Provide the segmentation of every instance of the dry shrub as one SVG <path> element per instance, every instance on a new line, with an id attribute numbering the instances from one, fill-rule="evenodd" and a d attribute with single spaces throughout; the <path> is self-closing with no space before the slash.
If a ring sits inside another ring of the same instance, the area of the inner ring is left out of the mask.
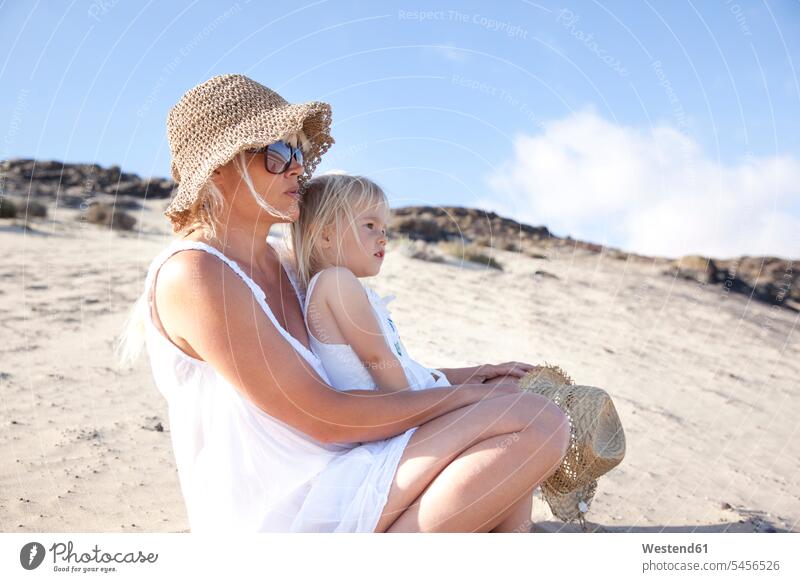
<path id="1" fill-rule="evenodd" d="M 81 215 L 81 219 L 94 224 L 109 227 L 114 230 L 123 230 L 127 231 L 132 230 L 136 223 L 136 219 L 134 217 L 122 210 L 116 209 L 111 205 L 104 203 L 94 203 Z"/>
<path id="2" fill-rule="evenodd" d="M 502 264 L 489 254 L 479 245 L 475 243 L 462 244 L 455 242 L 439 243 L 440 250 L 447 254 L 459 259 L 483 265 L 499 270 L 503 270 Z"/>
<path id="3" fill-rule="evenodd" d="M 8 199 L 4 197 L 0 197 L 0 218 L 15 218 L 17 214 L 17 209 L 15 205 Z"/>

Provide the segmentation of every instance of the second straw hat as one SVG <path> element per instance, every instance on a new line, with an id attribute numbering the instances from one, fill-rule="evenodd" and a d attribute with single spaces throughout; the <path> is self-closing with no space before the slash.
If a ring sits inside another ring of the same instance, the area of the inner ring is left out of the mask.
<path id="1" fill-rule="evenodd" d="M 227 74 L 216 76 L 187 91 L 169 111 L 167 119 L 168 139 L 172 156 L 170 173 L 179 187 L 165 213 L 177 230 L 188 220 L 187 214 L 198 198 L 201 189 L 216 168 L 230 162 L 239 151 L 264 147 L 300 130 L 304 132 L 311 144 L 310 151 L 304 153 L 304 170 L 299 179 L 301 189 L 313 173 L 322 156 L 335 141 L 330 134 L 331 108 L 328 103 L 313 101 L 300 104 L 289 103 L 276 92 L 246 76 L 239 74 Z"/>
<path id="2" fill-rule="evenodd" d="M 544 396 L 558 405 L 567 416 L 570 424 L 570 446 L 560 466 L 541 486 L 542 493 L 554 515 L 563 521 L 579 520 L 583 530 L 587 531 L 585 516 L 589 509 L 596 491 L 598 478 L 617 466 L 624 458 L 626 447 L 624 430 L 610 395 L 603 389 L 591 386 L 575 385 L 571 378 L 557 365 L 537 366 L 519 381 L 523 389 Z"/>

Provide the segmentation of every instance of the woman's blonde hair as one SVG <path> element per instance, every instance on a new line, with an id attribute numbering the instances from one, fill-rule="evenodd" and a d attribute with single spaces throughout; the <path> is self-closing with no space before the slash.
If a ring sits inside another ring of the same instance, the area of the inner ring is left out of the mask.
<path id="1" fill-rule="evenodd" d="M 201 194 L 193 206 L 187 211 L 188 215 L 181 222 L 182 226 L 173 222 L 173 230 L 176 234 L 184 236 L 195 230 L 201 230 L 205 239 L 209 240 L 216 237 L 216 227 L 222 218 L 225 201 L 223 193 L 210 178 L 201 190 Z M 145 290 L 130 310 L 116 347 L 116 353 L 120 366 L 129 367 L 135 363 L 144 347 L 145 337 L 145 322 L 150 308 L 147 296 L 149 290 Z M 246 162 L 244 152 L 239 152 L 233 159 L 234 166 L 247 186 L 251 194 L 265 210 L 279 218 L 289 218 L 272 207 L 259 197 L 255 190 Z M 304 131 L 300 130 L 286 136 L 282 140 L 297 148 L 299 143 L 304 153 L 310 150 L 311 145 Z"/>
<path id="2" fill-rule="evenodd" d="M 324 267 L 324 258 L 320 240 L 326 227 L 335 226 L 340 233 L 342 227 L 355 228 L 356 211 L 367 206 L 381 205 L 388 210 L 389 206 L 385 193 L 376 183 L 363 176 L 339 174 L 327 174 L 310 179 L 303 193 L 299 218 L 291 226 L 291 245 L 296 263 L 298 278 L 305 289 L 311 278 Z"/>
<path id="3" fill-rule="evenodd" d="M 195 230 L 201 230 L 206 241 L 216 237 L 216 228 L 224 207 L 224 195 L 210 177 L 201 188 L 196 201 L 186 212 L 181 214 L 179 222 L 172 222 L 174 233 L 183 236 Z M 295 147 L 301 147 L 304 153 L 309 152 L 311 148 L 311 144 L 303 130 L 299 130 L 286 136 L 281 140 Z M 243 152 L 239 152 L 232 160 L 240 175 L 248 187 L 251 193 L 255 196 L 253 183 L 246 164 Z M 287 218 L 274 209 L 265 209 L 282 218 Z"/>

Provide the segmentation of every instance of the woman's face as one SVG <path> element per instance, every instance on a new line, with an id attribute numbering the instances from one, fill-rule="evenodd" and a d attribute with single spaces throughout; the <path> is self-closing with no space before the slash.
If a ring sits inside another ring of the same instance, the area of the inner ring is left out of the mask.
<path id="1" fill-rule="evenodd" d="M 254 190 L 261 203 L 254 197 L 244 177 L 240 175 L 234 160 L 219 168 L 214 177 L 232 211 L 232 214 L 251 219 L 261 214 L 260 219 L 272 222 L 294 222 L 299 217 L 299 186 L 298 179 L 304 168 L 294 158 L 289 168 L 281 174 L 272 174 L 265 167 L 265 153 L 254 154 L 245 152 L 243 155 Z M 273 216 L 267 208 L 270 208 L 284 217 Z"/>
<path id="2" fill-rule="evenodd" d="M 337 228 L 330 228 L 328 240 L 324 242 L 331 265 L 347 267 L 357 277 L 370 277 L 375 276 L 379 273 L 384 259 L 386 243 L 386 227 L 389 211 L 383 201 L 375 203 L 370 203 L 354 209 L 354 221 L 352 225 L 344 224 Z"/>

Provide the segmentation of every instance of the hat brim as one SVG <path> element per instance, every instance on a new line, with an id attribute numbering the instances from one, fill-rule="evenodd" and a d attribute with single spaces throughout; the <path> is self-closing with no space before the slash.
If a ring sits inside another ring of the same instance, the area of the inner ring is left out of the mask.
<path id="1" fill-rule="evenodd" d="M 615 467 L 623 460 L 625 453 L 625 437 L 619 417 L 608 393 L 597 387 L 574 384 L 567 374 L 558 366 L 537 366 L 520 380 L 520 385 L 524 390 L 544 396 L 560 407 L 570 421 L 570 446 L 560 466 L 542 485 L 542 491 L 554 514 L 565 522 L 580 517 L 578 502 L 582 499 L 589 504 L 596 488 L 597 479 Z"/>
<path id="2" fill-rule="evenodd" d="M 301 186 L 310 179 L 323 154 L 335 143 L 330 133 L 331 123 L 331 108 L 329 104 L 317 101 L 311 101 L 299 104 L 288 104 L 284 106 L 256 113 L 239 124 L 226 128 L 221 139 L 216 142 L 211 151 L 197 151 L 198 158 L 203 160 L 200 169 L 179 182 L 173 197 L 164 214 L 174 223 L 180 220 L 198 201 L 201 189 L 216 169 L 228 163 L 242 150 L 265 147 L 301 130 L 305 133 L 311 145 L 308 152 L 304 152 L 304 170 L 299 179 Z M 179 175 L 178 169 L 173 169 L 173 175 Z"/>

